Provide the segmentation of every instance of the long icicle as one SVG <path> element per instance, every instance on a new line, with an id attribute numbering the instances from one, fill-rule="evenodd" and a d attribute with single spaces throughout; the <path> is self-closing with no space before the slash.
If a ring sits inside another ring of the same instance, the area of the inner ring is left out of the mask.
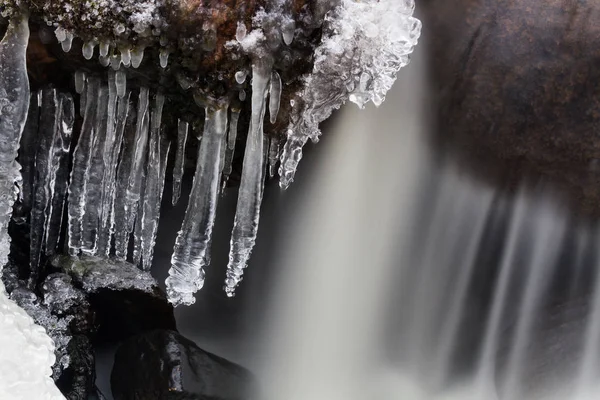
<path id="1" fill-rule="evenodd" d="M 190 305 L 195 302 L 194 293 L 203 287 L 205 274 L 204 268 L 208 263 L 210 245 L 217 207 L 220 173 L 220 162 L 221 146 L 225 145 L 225 135 L 227 131 L 227 106 L 221 106 L 215 109 L 206 108 L 204 132 L 200 146 L 192 190 L 183 223 L 175 244 L 171 262 L 172 265 L 166 283 L 169 301 L 175 305 L 183 304 Z"/>
<path id="2" fill-rule="evenodd" d="M 55 253 L 59 241 L 68 186 L 69 170 L 69 155 L 75 117 L 75 113 L 74 102 L 72 96 L 68 94 L 59 94 L 59 106 L 57 124 L 58 133 L 55 138 L 54 153 L 52 167 L 53 168 L 52 175 L 54 178 L 53 191 L 47 223 L 46 222 L 45 245 L 46 255 L 49 256 Z"/>
<path id="3" fill-rule="evenodd" d="M 120 140 L 117 136 L 117 112 L 118 92 L 115 74 L 113 71 L 109 72 L 108 87 L 108 100 L 102 125 L 104 138 L 103 143 L 99 142 L 97 147 L 101 149 L 98 153 L 103 156 L 97 160 L 97 166 L 99 186 L 98 188 L 99 198 L 99 207 L 97 207 L 97 217 L 98 223 L 96 227 L 96 234 L 93 254 L 99 256 L 108 256 L 110 249 L 110 239 L 106 234 L 109 229 L 112 192 L 111 188 L 114 184 L 116 169 L 116 161 L 120 147 Z"/>
<path id="4" fill-rule="evenodd" d="M 172 206 L 178 203 L 181 193 L 181 182 L 183 177 L 185 165 L 185 150 L 189 128 L 189 123 L 178 119 L 178 128 L 177 149 L 173 173 Z"/>
<path id="5" fill-rule="evenodd" d="M 59 134 L 59 101 L 56 89 L 45 89 L 41 91 L 39 135 L 39 147 L 36 155 L 34 180 L 33 201 L 30 216 L 30 286 L 34 286 L 40 273 L 39 266 L 44 240 L 44 234 L 48 222 L 50 203 L 54 192 L 53 188 L 55 172 L 52 164 L 58 165 L 58 162 L 54 163 L 54 150 Z"/>
<path id="6" fill-rule="evenodd" d="M 98 241 L 98 246 L 97 255 L 108 257 L 110 253 L 111 239 L 115 229 L 115 199 L 117 196 L 116 190 L 119 155 L 121 151 L 125 130 L 127 123 L 131 104 L 130 102 L 131 92 L 129 92 L 122 98 L 118 98 L 117 105 L 117 109 L 115 135 L 115 141 L 110 155 L 111 163 L 107 171 L 103 195 L 102 212 L 102 219 L 103 223 Z"/>
<path id="7" fill-rule="evenodd" d="M 118 190 L 122 196 L 118 196 L 118 200 L 115 206 L 115 219 L 117 223 L 115 231 L 115 252 L 118 259 L 125 259 L 127 256 L 127 250 L 129 241 L 129 237 L 133 230 L 138 208 L 142 186 L 143 168 L 146 158 L 148 138 L 149 116 L 148 110 L 149 102 L 149 92 L 148 88 L 141 88 L 139 96 L 136 128 L 133 141 L 125 143 L 126 147 L 119 167 Z"/>
<path id="8" fill-rule="evenodd" d="M 15 184 L 20 180 L 19 166 L 16 160 L 20 140 L 26 120 L 29 107 L 29 95 L 30 91 L 26 64 L 26 53 L 29 36 L 28 16 L 24 15 L 12 18 L 4 37 L 0 43 L 0 116 L 0 170 L 0 231 L 0 274 L 8 259 L 8 255 L 10 248 L 10 238 L 8 234 L 8 226 L 17 192 Z"/>
<path id="9" fill-rule="evenodd" d="M 229 125 L 228 135 L 227 140 L 227 147 L 224 160 L 224 165 L 222 173 L 223 177 L 223 188 L 225 188 L 229 179 L 229 177 L 232 171 L 233 158 L 235 153 L 235 147 L 237 138 L 238 128 L 238 123 L 240 114 L 240 110 L 232 108 L 231 111 L 231 119 Z"/>
<path id="10" fill-rule="evenodd" d="M 160 200 L 162 196 L 162 191 L 163 185 L 161 181 L 162 169 L 161 158 L 162 160 L 161 147 L 161 131 L 162 115 L 165 99 L 164 95 L 159 93 L 156 97 L 154 108 L 151 115 L 151 127 L 148 158 L 144 188 L 143 201 L 141 205 L 141 237 L 136 237 L 135 240 L 140 243 L 140 255 L 134 255 L 134 260 L 138 262 L 138 257 L 141 259 L 143 270 L 150 271 L 155 237 L 157 231 L 160 211 Z"/>
<path id="11" fill-rule="evenodd" d="M 30 104 L 27 119 L 21 140 L 21 144 L 19 150 L 19 162 L 22 168 L 21 170 L 22 180 L 20 198 L 24 210 L 27 214 L 31 208 L 32 202 L 32 196 L 34 184 L 35 166 L 35 158 L 38 145 L 39 114 L 38 93 L 32 93 L 30 96 Z"/>
<path id="12" fill-rule="evenodd" d="M 100 226 L 100 218 L 104 172 L 105 144 L 108 139 L 106 133 L 108 122 L 108 116 L 107 112 L 109 100 L 109 88 L 103 85 L 99 90 L 96 112 L 95 130 L 93 144 L 90 150 L 90 161 L 86 184 L 84 210 L 82 229 L 82 236 L 81 249 L 82 253 L 89 255 L 95 255 L 97 248 L 97 238 Z"/>
<path id="13" fill-rule="evenodd" d="M 86 85 L 87 98 L 81 131 L 73 156 L 73 164 L 68 194 L 69 203 L 68 210 L 68 252 L 72 255 L 79 255 L 81 247 L 83 223 L 83 219 L 86 202 L 86 186 L 89 176 L 89 169 L 94 136 L 94 129 L 96 121 L 96 112 L 100 81 L 96 78 L 89 78 Z"/>
<path id="14" fill-rule="evenodd" d="M 253 68 L 252 87 L 252 111 L 251 120 L 243 163 L 242 175 L 238 197 L 238 202 L 230 244 L 230 251 L 224 289 L 227 295 L 231 297 L 235 295 L 235 290 L 241 280 L 256 241 L 264 186 L 265 156 L 263 127 L 266 105 L 266 97 L 271 73 L 269 68 L 260 67 L 255 64 Z"/>

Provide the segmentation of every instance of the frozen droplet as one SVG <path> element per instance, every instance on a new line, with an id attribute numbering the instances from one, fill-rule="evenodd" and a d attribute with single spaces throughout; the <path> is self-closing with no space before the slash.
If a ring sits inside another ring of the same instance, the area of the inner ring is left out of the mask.
<path id="1" fill-rule="evenodd" d="M 100 63 L 103 67 L 107 67 L 110 63 L 110 57 L 106 56 L 102 56 L 100 55 L 99 57 L 99 61 Z"/>
<path id="2" fill-rule="evenodd" d="M 287 21 L 282 28 L 282 36 L 284 43 L 288 46 L 292 44 L 294 37 L 295 29 L 295 25 L 294 21 Z"/>
<path id="3" fill-rule="evenodd" d="M 107 57 L 109 52 L 110 44 L 107 42 L 100 42 L 99 49 L 100 56 L 105 57 Z"/>
<path id="4" fill-rule="evenodd" d="M 245 71 L 241 71 L 241 70 L 237 72 L 236 71 L 235 76 L 236 81 L 238 84 L 242 84 L 245 82 L 246 78 L 247 75 Z"/>
<path id="5" fill-rule="evenodd" d="M 114 31 L 115 35 L 117 35 L 117 36 L 125 32 L 126 27 L 122 24 L 120 23 L 115 26 Z"/>
<path id="6" fill-rule="evenodd" d="M 66 30 L 60 27 L 59 27 L 55 30 L 55 34 L 58 41 L 60 43 L 64 42 L 66 40 L 67 34 Z"/>
<path id="7" fill-rule="evenodd" d="M 159 60 L 161 68 L 165 69 L 168 65 L 168 61 L 169 55 L 170 54 L 168 50 L 164 48 L 161 48 L 159 51 Z"/>
<path id="8" fill-rule="evenodd" d="M 83 92 L 85 85 L 86 76 L 84 71 L 79 70 L 77 71 L 76 71 L 74 75 L 75 85 L 75 89 L 78 94 L 80 94 Z"/>
<path id="9" fill-rule="evenodd" d="M 90 60 L 93 56 L 94 50 L 94 48 L 96 44 L 95 42 L 90 40 L 85 42 L 84 43 L 82 47 L 82 52 L 83 56 L 86 60 Z"/>
<path id="10" fill-rule="evenodd" d="M 244 89 L 240 90 L 239 95 L 239 100 L 241 101 L 245 101 L 246 97 L 246 93 Z"/>
<path id="11" fill-rule="evenodd" d="M 145 47 L 141 46 L 139 46 L 134 48 L 131 52 L 131 63 L 132 67 L 137 69 L 141 64 L 143 60 L 144 56 Z"/>
<path id="12" fill-rule="evenodd" d="M 247 31 L 246 25 L 242 22 L 238 22 L 236 32 L 236 39 L 239 43 L 240 42 L 246 37 Z"/>
<path id="13" fill-rule="evenodd" d="M 69 52 L 71 49 L 74 36 L 72 33 L 68 32 L 66 32 L 66 36 L 65 40 L 61 43 L 62 50 L 65 52 Z"/>
<path id="14" fill-rule="evenodd" d="M 123 65 L 127 67 L 131 65 L 131 52 L 130 48 L 122 48 L 124 49 L 120 49 L 121 55 L 121 60 L 123 64 Z"/>

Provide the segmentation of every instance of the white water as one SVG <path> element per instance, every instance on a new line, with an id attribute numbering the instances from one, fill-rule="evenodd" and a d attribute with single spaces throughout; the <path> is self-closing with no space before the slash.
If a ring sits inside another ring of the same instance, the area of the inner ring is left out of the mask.
<path id="1" fill-rule="evenodd" d="M 600 289 L 600 276 L 595 272 L 600 259 L 593 245 L 598 239 L 598 229 L 571 219 L 547 189 L 524 184 L 515 194 L 494 190 L 464 174 L 450 159 L 434 160 L 423 140 L 427 132 L 426 91 L 421 54 L 401 74 L 385 105 L 359 113 L 346 109 L 324 145 L 327 154 L 305 191 L 302 201 L 281 236 L 286 238 L 278 253 L 277 263 L 282 272 L 276 287 L 265 341 L 269 355 L 262 371 L 263 397 L 269 400 L 443 400 L 600 399 Z M 582 297 L 592 311 L 571 319 L 561 311 L 575 306 Z M 560 307 L 550 306 L 560 299 Z"/>

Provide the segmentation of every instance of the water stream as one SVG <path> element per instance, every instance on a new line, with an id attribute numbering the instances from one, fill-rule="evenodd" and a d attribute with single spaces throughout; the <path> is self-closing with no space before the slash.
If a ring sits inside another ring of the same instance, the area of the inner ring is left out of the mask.
<path id="1" fill-rule="evenodd" d="M 543 181 L 528 181 L 515 191 L 495 189 L 467 174 L 448 156 L 433 155 L 425 142 L 429 118 L 421 51 L 401 75 L 387 102 L 380 108 L 361 113 L 345 110 L 331 134 L 321 163 L 282 235 L 285 239 L 276 256 L 281 272 L 273 298 L 268 332 L 263 338 L 270 353 L 262 368 L 263 398 L 294 400 L 420 400 L 455 399 L 459 400 L 600 399 L 600 278 L 596 245 L 599 227 L 573 217 Z"/>

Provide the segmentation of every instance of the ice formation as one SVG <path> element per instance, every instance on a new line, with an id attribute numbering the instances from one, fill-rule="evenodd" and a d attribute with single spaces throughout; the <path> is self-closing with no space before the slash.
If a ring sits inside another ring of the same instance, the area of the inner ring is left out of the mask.
<path id="1" fill-rule="evenodd" d="M 229 258 L 224 289 L 228 297 L 234 296 L 236 287 L 242 279 L 243 272 L 246 267 L 256 240 L 265 178 L 264 173 L 265 164 L 263 123 L 266 109 L 266 101 L 271 75 L 270 68 L 254 64 L 252 80 L 252 106 L 250 126 L 250 131 L 248 135 L 243 165 L 242 178 L 239 190 L 237 207 L 231 239 Z"/>
<path id="2" fill-rule="evenodd" d="M 185 216 L 174 245 L 166 289 L 172 304 L 193 304 L 195 292 L 203 286 L 206 267 L 210 264 L 210 248 L 218 200 L 243 152 L 241 178 L 224 288 L 227 296 L 233 296 L 247 266 L 256 240 L 265 179 L 280 174 L 280 186 L 286 188 L 292 181 L 306 141 L 319 139 L 319 124 L 349 99 L 363 108 L 368 101 L 380 106 L 401 68 L 406 65 L 420 34 L 420 22 L 413 17 L 413 0 L 340 0 L 320 3 L 296 16 L 290 1 L 275 1 L 254 10 L 251 17 L 235 22 L 233 37 L 221 38 L 210 19 L 199 28 L 202 34 L 173 41 L 166 31 L 179 29 L 164 22 L 164 5 L 180 3 L 160 0 L 87 2 L 83 9 L 76 0 L 56 2 L 45 0 L 30 5 L 44 10 L 44 17 L 63 49 L 86 63 L 73 74 L 74 97 L 55 88 L 45 87 L 38 92 L 29 94 L 24 52 L 27 41 L 27 21 L 19 19 L 13 0 L 1 0 L 2 11 L 12 22 L 0 49 L 0 100 L 3 114 L 11 116 L 0 121 L 2 130 L 10 139 L 3 142 L 0 208 L 0 262 L 6 261 L 8 246 L 7 226 L 19 176 L 15 158 L 20 135 L 25 127 L 19 159 L 23 163 L 20 205 L 30 213 L 32 286 L 48 258 L 65 251 L 72 257 L 114 258 L 119 262 L 132 261 L 143 270 L 151 269 L 166 175 L 173 176 L 171 204 L 179 202 L 186 163 L 186 149 L 198 147 L 194 178 Z M 185 65 L 198 61 L 198 46 L 208 53 L 220 45 L 218 57 L 228 57 L 234 68 L 190 77 Z M 300 59 L 295 47 L 314 50 L 302 77 L 288 73 Z M 169 74 L 176 88 L 167 87 L 164 79 L 140 79 L 151 63 L 160 74 Z M 181 91 L 192 108 L 178 114 L 177 105 L 168 98 L 173 89 Z M 167 171 L 170 147 L 174 147 L 173 171 Z M 200 15 L 211 15 L 204 5 L 192 5 Z M 203 132 L 202 136 L 188 140 L 188 131 Z"/>
<path id="3" fill-rule="evenodd" d="M 177 236 L 168 277 L 166 281 L 167 287 L 167 293 L 172 303 L 189 305 L 195 303 L 194 294 L 203 287 L 205 275 L 204 267 L 209 264 L 212 233 L 217 207 L 219 186 L 221 174 L 220 167 L 221 147 L 225 145 L 225 136 L 227 132 L 227 105 L 220 105 L 215 108 L 207 107 L 204 131 L 197 160 L 197 166 L 189 201 L 182 227 Z"/>
<path id="4" fill-rule="evenodd" d="M 302 148 L 309 139 L 317 141 L 320 135 L 319 124 L 330 116 L 332 112 L 340 107 L 348 100 L 352 101 L 362 108 L 371 101 L 378 107 L 384 100 L 387 92 L 393 84 L 400 69 L 408 64 L 410 55 L 420 36 L 421 22 L 412 16 L 414 9 L 414 1 L 410 0 L 342 0 L 338 7 L 327 15 L 321 45 L 316 49 L 313 72 L 304 78 L 304 87 L 296 96 L 279 170 L 281 188 L 287 188 L 293 180 L 297 166 L 302 156 Z"/>
<path id="5" fill-rule="evenodd" d="M 16 161 L 20 140 L 24 127 L 30 102 L 29 85 L 26 64 L 26 51 L 29 38 L 28 18 L 24 15 L 12 19 L 5 35 L 0 44 L 0 103 L 1 107 L 0 130 L 2 137 L 0 144 L 0 167 L 2 172 L 0 182 L 0 271 L 7 261 L 9 250 L 8 222 L 12 213 L 12 206 L 17 194 L 16 183 L 20 181 L 19 166 Z M 0 281 L 0 345 L 3 350 L 0 354 L 0 398 L 13 399 L 59 399 L 63 398 L 50 377 L 51 373 L 50 367 L 54 364 L 54 344 L 42 328 L 34 324 L 32 318 L 7 297 L 4 284 Z"/>

